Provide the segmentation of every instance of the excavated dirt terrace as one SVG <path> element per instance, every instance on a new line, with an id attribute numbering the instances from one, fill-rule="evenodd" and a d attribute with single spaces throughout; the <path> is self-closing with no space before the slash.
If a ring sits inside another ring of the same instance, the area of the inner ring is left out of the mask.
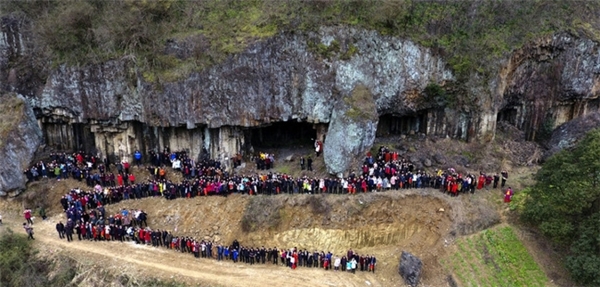
<path id="1" fill-rule="evenodd" d="M 365 286 L 365 280 L 376 286 L 404 286 L 397 272 L 400 251 L 408 251 L 420 257 L 424 263 L 423 284 L 434 286 L 445 285 L 442 268 L 437 259 L 446 255 L 445 243 L 452 239 L 457 225 L 453 218 L 461 218 L 462 200 L 448 198 L 434 190 L 403 190 L 396 191 L 351 195 L 288 195 L 264 196 L 232 195 L 228 197 L 200 197 L 189 199 L 167 200 L 163 198 L 147 198 L 139 200 L 130 200 L 107 206 L 107 213 L 116 214 L 121 208 L 142 209 L 149 214 L 148 224 L 151 228 L 166 229 L 177 235 L 191 236 L 228 244 L 237 238 L 243 245 L 316 250 L 342 255 L 350 248 L 361 254 L 374 254 L 378 259 L 378 271 L 375 275 L 360 272 L 355 275 L 343 273 L 325 285 L 320 281 L 311 281 L 317 286 Z M 193 257 L 166 250 L 118 243 L 95 243 L 83 241 L 70 245 L 58 239 L 54 230 L 54 223 L 65 218 L 59 211 L 59 198 L 68 188 L 82 186 L 79 182 L 70 179 L 58 182 L 53 180 L 33 184 L 42 188 L 45 193 L 44 201 L 50 204 L 49 219 L 45 221 L 36 220 L 36 236 L 43 250 L 66 253 L 82 262 L 88 262 L 93 258 L 119 266 L 135 274 L 185 282 L 191 284 L 201 283 L 210 285 L 220 282 L 225 286 L 237 286 L 232 281 L 220 281 L 220 277 L 233 275 L 208 273 L 196 276 L 185 272 L 177 272 L 178 276 L 171 278 L 169 268 L 181 267 L 185 271 L 185 264 L 196 264 Z M 18 199 L 1 204 L 6 223 L 18 230 L 21 221 L 20 210 L 23 205 Z M 235 271 L 242 267 L 246 274 L 255 274 L 259 283 L 263 268 L 284 276 L 293 271 L 282 267 L 231 265 Z M 310 276 L 329 277 L 332 272 L 302 268 L 295 270 Z M 200 270 L 215 265 L 231 264 L 204 259 L 194 270 Z M 249 232 L 243 231 L 243 224 L 250 224 Z"/>

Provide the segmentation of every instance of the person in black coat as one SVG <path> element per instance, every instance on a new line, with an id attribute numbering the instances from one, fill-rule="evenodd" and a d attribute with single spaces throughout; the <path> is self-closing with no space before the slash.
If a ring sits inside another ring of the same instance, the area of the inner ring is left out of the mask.
<path id="1" fill-rule="evenodd" d="M 144 224 L 147 228 L 148 225 L 146 221 L 147 219 L 147 214 L 142 210 L 141 210 L 139 215 L 138 216 L 138 220 L 141 228 Z"/>
<path id="2" fill-rule="evenodd" d="M 65 225 L 61 222 L 60 222 L 56 224 L 56 229 L 59 235 L 59 238 L 62 239 L 65 237 Z"/>
<path id="3" fill-rule="evenodd" d="M 63 210 L 67 210 L 68 208 L 68 198 L 67 200 L 66 196 L 63 196 L 60 201 L 61 204 L 63 208 Z"/>
<path id="4" fill-rule="evenodd" d="M 375 256 L 374 255 L 370 257 L 370 259 L 367 255 L 367 258 L 369 258 L 369 268 L 373 273 L 375 273 L 375 269 L 376 263 L 377 261 Z"/>
<path id="5" fill-rule="evenodd" d="M 73 227 L 74 229 L 75 225 L 71 219 L 70 218 L 65 226 L 65 232 L 68 242 L 73 241 Z"/>

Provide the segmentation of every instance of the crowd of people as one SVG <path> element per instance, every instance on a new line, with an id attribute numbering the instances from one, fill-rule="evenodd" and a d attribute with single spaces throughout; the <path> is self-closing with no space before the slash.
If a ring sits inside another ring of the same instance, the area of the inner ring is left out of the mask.
<path id="1" fill-rule="evenodd" d="M 223 245 L 207 240 L 200 240 L 187 236 L 177 236 L 166 230 L 150 229 L 146 223 L 147 215 L 143 210 L 131 210 L 123 209 L 117 213 L 106 217 L 106 210 L 101 205 L 89 210 L 72 203 L 66 212 L 66 225 L 61 221 L 56 224 L 56 230 L 60 239 L 65 239 L 70 242 L 74 240 L 73 236 L 77 234 L 77 240 L 98 241 L 114 241 L 125 242 L 129 241 L 150 246 L 167 248 L 178 252 L 190 254 L 197 258 L 206 258 L 220 261 L 227 260 L 237 263 L 282 265 L 294 269 L 301 267 L 321 268 L 328 270 L 355 272 L 360 271 L 369 271 L 374 273 L 377 261 L 375 255 L 360 255 L 350 249 L 344 256 L 334 256 L 331 252 L 317 251 L 311 252 L 305 249 L 292 248 L 288 249 L 243 246 L 236 239 L 229 245 Z M 24 227 L 33 240 L 32 228 L 24 223 Z"/>
<path id="2" fill-rule="evenodd" d="M 91 209 L 87 209 L 76 204 L 72 204 L 66 211 L 66 224 L 61 221 L 56 224 L 56 230 L 61 239 L 66 238 L 67 241 L 73 241 L 73 234 L 77 235 L 78 240 L 108 241 L 112 240 L 117 241 L 125 241 L 131 239 L 134 228 L 142 228 L 147 227 L 147 214 L 142 210 L 132 210 L 122 209 L 120 213 L 106 217 L 106 211 L 101 204 Z"/>
<path id="3" fill-rule="evenodd" d="M 254 158 L 257 170 L 268 172 L 249 175 L 228 173 L 218 161 L 205 157 L 195 161 L 185 152 L 172 152 L 168 149 L 158 152 L 151 152 L 145 166 L 142 153 L 136 150 L 133 157 L 136 168 L 145 168 L 151 176 L 143 181 L 137 180 L 128 161 L 115 162 L 116 174 L 108 167 L 112 165 L 105 160 L 100 162 L 93 154 L 81 152 L 70 154 L 51 154 L 49 161 L 41 161 L 24 171 L 29 181 L 51 178 L 59 180 L 71 177 L 84 183 L 87 189 L 73 188 L 60 199 L 67 220 L 56 223 L 56 229 L 60 238 L 71 242 L 76 234 L 78 240 L 101 241 L 127 241 L 170 249 L 197 257 L 253 264 L 267 264 L 282 265 L 294 269 L 298 267 L 310 267 L 353 272 L 357 270 L 375 272 L 376 258 L 371 255 L 360 255 L 350 250 L 342 256 L 336 256 L 329 252 L 310 251 L 294 248 L 285 249 L 242 246 L 236 240 L 229 246 L 183 236 L 177 236 L 165 230 L 153 230 L 148 227 L 146 213 L 142 210 L 123 210 L 107 217 L 104 206 L 124 200 L 160 196 L 170 199 L 238 193 L 253 195 L 299 194 L 351 194 L 417 188 L 434 188 L 454 196 L 464 193 L 473 193 L 477 190 L 504 187 L 508 178 L 507 171 L 491 175 L 480 172 L 478 176 L 469 173 L 463 174 L 451 168 L 430 173 L 416 168 L 414 164 L 382 145 L 376 155 L 367 154 L 360 170 L 342 178 L 293 177 L 287 174 L 270 171 L 275 161 L 274 154 L 261 153 Z M 33 224 L 32 211 L 26 208 L 24 215 L 26 221 L 23 226 L 29 238 L 33 240 Z M 312 171 L 312 157 L 300 158 L 300 169 Z M 173 172 L 181 173 L 183 180 L 175 182 L 168 178 L 166 166 L 170 166 Z M 505 202 L 509 202 L 514 193 L 510 187 L 505 190 Z M 317 158 L 322 150 L 322 143 L 314 143 Z M 241 156 L 236 155 L 235 160 L 237 167 L 241 162 Z"/>
<path id="4" fill-rule="evenodd" d="M 89 204 L 95 201 L 103 205 L 115 203 L 122 200 L 161 196 L 169 199 L 216 195 L 226 195 L 237 193 L 253 195 L 262 194 L 266 195 L 285 194 L 316 194 L 321 193 L 348 194 L 416 188 L 435 188 L 454 196 L 464 193 L 473 193 L 479 189 L 504 187 L 508 176 L 506 170 L 492 176 L 482 173 L 478 175 L 458 173 L 452 168 L 431 173 L 416 169 L 414 164 L 382 146 L 376 156 L 367 155 L 359 173 L 350 173 L 347 177 L 341 178 L 329 177 L 321 178 L 305 176 L 295 177 L 286 174 L 269 171 L 265 173 L 248 175 L 242 174 L 230 174 L 222 169 L 219 161 L 206 158 L 196 162 L 184 152 L 171 152 L 166 150 L 162 153 L 151 153 L 151 164 L 145 167 L 152 176 L 146 180 L 139 182 L 131 172 L 127 160 L 116 164 L 117 175 L 111 172 L 102 164 L 98 164 L 94 170 L 94 164 L 81 165 L 79 161 L 70 159 L 85 158 L 78 153 L 71 157 L 63 157 L 67 163 L 53 158 L 52 163 L 65 164 L 81 181 L 86 183 L 87 189 L 76 188 L 67 193 L 64 198 L 77 196 L 83 204 Z M 181 173 L 183 180 L 177 183 L 167 178 L 165 163 L 171 163 L 174 172 Z M 270 165 L 272 155 L 262 154 L 257 159 L 266 165 Z M 300 163 L 304 169 L 304 162 L 302 158 Z M 67 207 L 63 201 L 63 208 Z"/>

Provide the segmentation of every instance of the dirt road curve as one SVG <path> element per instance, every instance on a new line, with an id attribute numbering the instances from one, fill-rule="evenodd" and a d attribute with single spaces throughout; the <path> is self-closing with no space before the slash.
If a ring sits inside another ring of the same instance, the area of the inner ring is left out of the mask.
<path id="1" fill-rule="evenodd" d="M 80 262 L 92 262 L 96 265 L 104 266 L 123 274 L 137 275 L 185 282 L 194 285 L 227 286 L 268 286 L 279 282 L 289 286 L 391 286 L 396 285 L 378 281 L 376 274 L 360 272 L 356 274 L 302 268 L 294 270 L 280 266 L 267 265 L 250 265 L 238 263 L 220 262 L 210 259 L 197 259 L 189 254 L 182 254 L 175 251 L 137 245 L 133 243 L 77 241 L 69 242 L 59 239 L 54 229 L 55 219 L 51 219 L 34 224 L 36 243 L 42 251 L 53 252 L 63 251 Z M 13 226 L 17 231 L 19 226 Z"/>

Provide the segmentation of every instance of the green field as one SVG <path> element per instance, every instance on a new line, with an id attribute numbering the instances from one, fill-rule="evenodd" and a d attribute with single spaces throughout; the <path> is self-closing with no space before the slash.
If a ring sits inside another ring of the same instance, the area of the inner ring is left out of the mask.
<path id="1" fill-rule="evenodd" d="M 517 237 L 514 231 L 511 227 L 506 226 L 489 229 L 472 236 L 456 240 L 457 251 L 441 262 L 444 267 L 454 275 L 460 286 L 546 286 L 549 280 L 522 243 Z"/>

